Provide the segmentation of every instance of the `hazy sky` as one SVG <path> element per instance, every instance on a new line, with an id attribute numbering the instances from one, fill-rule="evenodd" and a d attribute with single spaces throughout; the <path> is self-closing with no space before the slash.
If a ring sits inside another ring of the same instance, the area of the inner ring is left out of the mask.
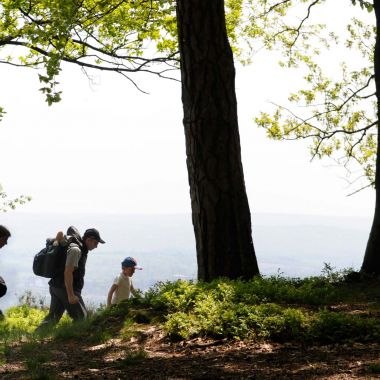
<path id="1" fill-rule="evenodd" d="M 36 71 L 0 65 L 0 104 L 8 111 L 0 125 L 1 158 L 0 182 L 11 197 L 26 193 L 34 198 L 31 203 L 18 209 L 23 212 L 162 213 L 177 213 L 190 212 L 189 190 L 187 176 L 180 87 L 178 83 L 141 75 L 134 78 L 149 95 L 141 94 L 129 82 L 115 74 L 92 72 L 91 81 L 76 67 L 66 66 L 58 80 L 63 91 L 63 100 L 58 104 L 48 107 L 39 91 L 40 86 Z M 331 160 L 310 162 L 306 142 L 275 142 L 265 138 L 265 131 L 255 128 L 252 119 L 273 100 L 281 102 L 292 88 L 296 77 L 281 72 L 272 56 L 261 53 L 252 65 L 244 68 L 237 65 L 237 77 L 236 84 L 243 164 L 248 195 L 252 213 L 286 213 L 371 216 L 374 204 L 373 190 L 366 190 L 354 196 L 346 197 L 352 190 L 343 178 L 344 172 L 333 166 Z M 336 1 L 335 9 L 324 16 L 326 20 L 336 18 L 342 2 L 347 4 L 348 0 Z M 332 54 L 327 59 L 338 64 L 339 58 Z"/>

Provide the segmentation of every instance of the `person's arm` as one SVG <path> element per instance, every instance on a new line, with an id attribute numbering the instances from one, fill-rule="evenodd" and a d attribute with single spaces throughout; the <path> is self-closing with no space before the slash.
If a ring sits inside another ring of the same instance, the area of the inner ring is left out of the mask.
<path id="1" fill-rule="evenodd" d="M 130 288 L 131 293 L 132 293 L 135 297 L 137 293 L 133 285 L 133 283 L 131 283 Z"/>
<path id="2" fill-rule="evenodd" d="M 79 302 L 79 298 L 74 294 L 73 287 L 73 274 L 74 270 L 78 267 L 81 254 L 80 247 L 73 245 L 68 248 L 67 255 L 64 274 L 64 280 L 69 302 L 71 304 L 75 304 Z"/>
<path id="3" fill-rule="evenodd" d="M 76 268 L 73 266 L 66 266 L 65 269 L 64 276 L 64 280 L 69 302 L 71 304 L 75 304 L 79 302 L 79 298 L 74 294 L 73 287 L 73 272 Z"/>
<path id="4" fill-rule="evenodd" d="M 107 302 L 107 306 L 111 306 L 111 302 L 113 294 L 117 288 L 118 286 L 118 285 L 114 283 L 111 287 L 108 293 Z"/>

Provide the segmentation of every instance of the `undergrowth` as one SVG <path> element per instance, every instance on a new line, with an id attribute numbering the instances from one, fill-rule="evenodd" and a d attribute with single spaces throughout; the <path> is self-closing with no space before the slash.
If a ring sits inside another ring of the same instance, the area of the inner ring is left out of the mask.
<path id="1" fill-rule="evenodd" d="M 254 278 L 250 281 L 220 279 L 209 283 L 179 280 L 175 282 L 158 283 L 143 295 L 108 308 L 103 307 L 93 311 L 88 320 L 73 324 L 67 316 L 55 327 L 48 328 L 43 332 L 36 333 L 35 330 L 47 312 L 45 308 L 31 305 L 31 297 L 24 298 L 29 302 L 7 310 L 5 319 L 0 322 L 0 356 L 6 357 L 10 343 L 26 337 L 31 341 L 45 337 L 56 340 L 77 339 L 95 342 L 104 342 L 113 337 L 118 336 L 122 339 L 127 340 L 134 336 L 136 325 L 142 323 L 161 324 L 171 340 L 185 339 L 201 336 L 242 339 L 249 338 L 260 340 L 285 341 L 300 341 L 305 343 L 370 342 L 380 341 L 380 318 L 379 279 L 361 279 L 352 271 L 335 272 L 327 265 L 323 275 L 303 279 L 278 276 Z M 335 310 L 331 305 L 350 304 L 367 304 L 365 312 L 356 314 Z M 142 351 L 135 359 L 126 354 L 125 365 L 130 360 L 138 360 L 145 355 Z"/>
<path id="2" fill-rule="evenodd" d="M 380 338 L 379 299 L 379 280 L 369 278 L 358 282 L 354 271 L 334 272 L 327 264 L 323 275 L 304 279 L 276 276 L 265 278 L 257 277 L 249 281 L 237 281 L 225 279 L 216 280 L 210 283 L 199 283 L 188 281 L 183 281 L 160 283 L 147 292 L 145 299 L 151 306 L 163 310 L 166 315 L 165 330 L 172 339 L 186 339 L 198 336 L 225 337 L 240 339 L 249 338 L 288 341 L 296 340 L 311 343 L 321 342 L 325 343 L 347 341 L 377 342 Z M 351 314 L 330 310 L 329 305 L 344 303 L 360 303 L 372 301 L 373 313 Z"/>

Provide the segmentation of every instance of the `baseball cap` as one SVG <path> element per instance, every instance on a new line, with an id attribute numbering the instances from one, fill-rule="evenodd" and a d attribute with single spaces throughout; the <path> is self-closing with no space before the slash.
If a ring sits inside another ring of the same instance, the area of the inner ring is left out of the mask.
<path id="1" fill-rule="evenodd" d="M 128 257 L 124 259 L 121 264 L 123 268 L 124 267 L 134 267 L 136 269 L 141 270 L 144 268 L 137 266 L 137 261 L 132 257 Z"/>
<path id="2" fill-rule="evenodd" d="M 102 239 L 101 238 L 98 230 L 94 228 L 90 228 L 85 231 L 83 236 L 83 240 L 89 237 L 96 239 L 98 242 L 103 244 L 106 242 Z"/>

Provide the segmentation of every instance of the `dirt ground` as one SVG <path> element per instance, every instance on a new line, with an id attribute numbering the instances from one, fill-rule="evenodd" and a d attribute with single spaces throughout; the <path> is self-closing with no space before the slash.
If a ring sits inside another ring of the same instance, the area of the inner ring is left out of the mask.
<path id="1" fill-rule="evenodd" d="M 0 366 L 0 376 L 1 380 L 12 379 L 126 379 L 168 379 L 172 380 L 187 379 L 343 379 L 380 379 L 380 342 L 375 344 L 331 345 L 306 347 L 300 342 L 296 344 L 257 343 L 250 341 L 242 341 L 195 339 L 178 343 L 170 343 L 159 328 L 146 325 L 136 336 L 124 341 L 113 339 L 104 344 L 96 345 L 74 342 L 59 343 L 48 341 L 42 342 L 27 355 L 23 354 L 19 345 L 13 347 L 7 357 L 7 363 Z M 49 360 L 39 368 L 40 372 L 33 372 L 33 361 L 42 352 L 48 353 Z"/>

